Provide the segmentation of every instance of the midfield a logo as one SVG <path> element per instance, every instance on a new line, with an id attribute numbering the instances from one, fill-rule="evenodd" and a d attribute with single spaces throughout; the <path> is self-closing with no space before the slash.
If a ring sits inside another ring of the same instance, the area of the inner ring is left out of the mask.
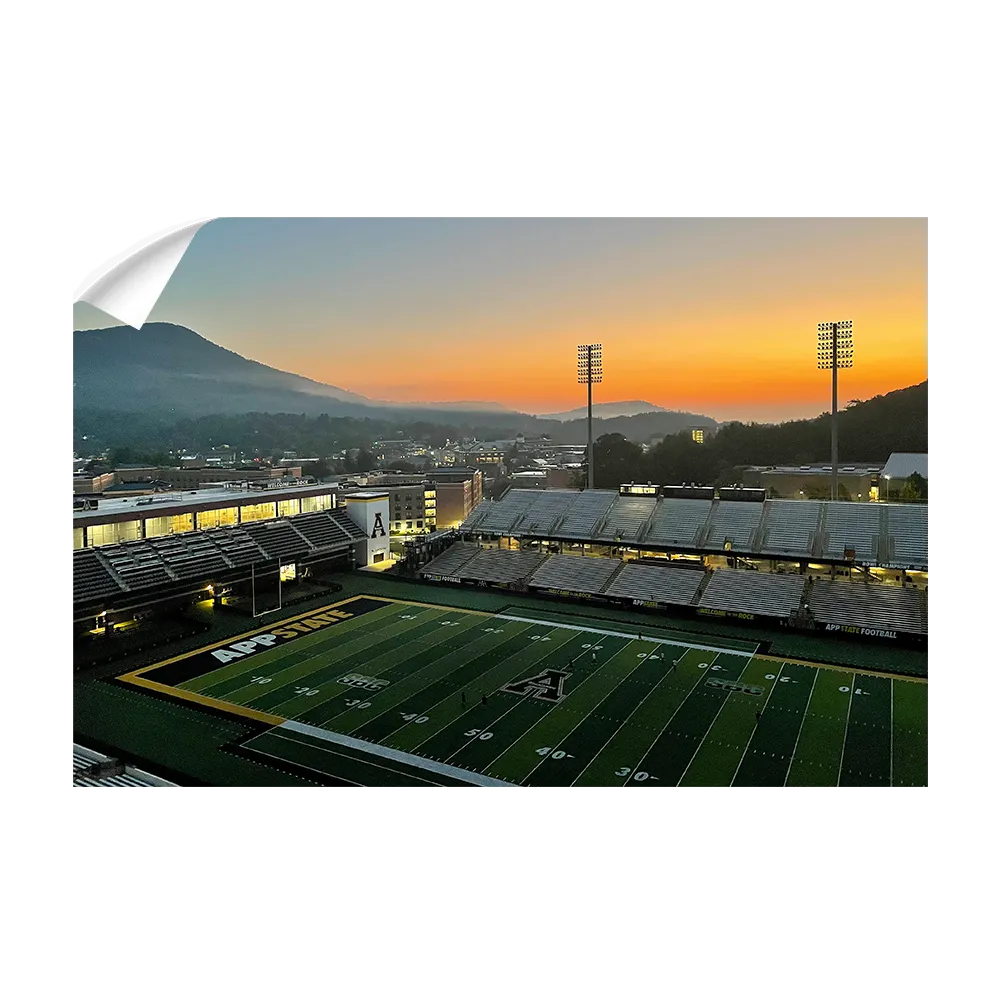
<path id="1" fill-rule="evenodd" d="M 569 671 L 562 670 L 548 669 L 539 674 L 504 686 L 501 690 L 521 696 L 534 697 L 547 702 L 560 702 L 565 696 L 563 689 L 566 678 L 571 675 Z"/>
<path id="2" fill-rule="evenodd" d="M 385 537 L 386 534 L 382 520 L 381 514 L 380 512 L 376 512 L 371 538 L 380 537 Z"/>

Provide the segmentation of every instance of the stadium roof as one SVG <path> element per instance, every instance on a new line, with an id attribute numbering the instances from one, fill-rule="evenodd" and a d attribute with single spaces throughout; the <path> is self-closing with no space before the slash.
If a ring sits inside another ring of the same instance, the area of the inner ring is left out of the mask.
<path id="1" fill-rule="evenodd" d="M 926 480 L 928 476 L 928 457 L 926 453 L 892 453 L 882 472 L 882 478 L 906 478 L 916 472 Z"/>

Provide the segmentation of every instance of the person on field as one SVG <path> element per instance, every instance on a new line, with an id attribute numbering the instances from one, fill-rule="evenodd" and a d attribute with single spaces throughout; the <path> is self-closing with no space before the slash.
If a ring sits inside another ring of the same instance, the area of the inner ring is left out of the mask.
<path id="1" fill-rule="evenodd" d="M 481 700 L 481 704 L 485 706 L 487 703 L 487 698 L 486 694 L 483 694 Z"/>
<path id="2" fill-rule="evenodd" d="M 464 690 L 461 694 L 461 705 L 463 709 L 466 707 L 467 699 Z"/>
<path id="3" fill-rule="evenodd" d="M 757 709 L 756 714 L 756 721 L 755 726 L 760 720 L 762 715 L 762 711 Z"/>
<path id="4" fill-rule="evenodd" d="M 592 651 L 591 657 L 592 663 L 592 664 L 596 663 L 596 651 Z"/>

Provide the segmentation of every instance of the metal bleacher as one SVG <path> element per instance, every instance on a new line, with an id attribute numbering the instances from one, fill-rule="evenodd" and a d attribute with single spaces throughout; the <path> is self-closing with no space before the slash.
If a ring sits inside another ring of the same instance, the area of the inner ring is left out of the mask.
<path id="1" fill-rule="evenodd" d="M 606 540 L 636 540 L 641 530 L 656 507 L 657 498 L 653 496 L 618 495 L 611 505 L 606 515 L 599 524 L 595 537 Z"/>
<path id="2" fill-rule="evenodd" d="M 92 549 L 74 550 L 73 559 L 73 603 L 95 600 L 121 593 L 123 589 L 102 562 L 96 550 Z"/>
<path id="3" fill-rule="evenodd" d="M 825 502 L 821 557 L 832 559 L 844 559 L 846 549 L 854 549 L 855 561 L 875 564 L 878 557 L 878 544 L 881 528 L 882 505 Z"/>
<path id="4" fill-rule="evenodd" d="M 853 626 L 870 629 L 896 630 L 923 635 L 927 634 L 926 608 L 923 591 L 911 588 L 827 580 L 816 580 L 813 585 L 810 597 L 810 607 L 816 622 Z"/>
<path id="5" fill-rule="evenodd" d="M 605 516 L 618 495 L 611 491 L 588 490 L 578 493 L 569 505 L 560 522 L 556 525 L 555 532 L 559 537 L 574 538 L 589 538 L 599 520 Z"/>
<path id="6" fill-rule="evenodd" d="M 138 540 L 133 542 L 120 543 L 101 547 L 101 555 L 130 590 L 142 590 L 175 582 L 177 577 L 170 572 L 159 553 L 148 541 Z"/>
<path id="7" fill-rule="evenodd" d="M 762 504 L 752 502 L 719 500 L 713 510 L 707 533 L 703 542 L 705 548 L 720 550 L 726 548 L 726 543 L 731 542 L 732 549 L 743 552 L 749 551 L 751 542 L 759 526 L 762 514 Z"/>
<path id="8" fill-rule="evenodd" d="M 604 592 L 606 595 L 681 605 L 691 605 L 706 574 L 700 568 L 665 565 L 661 566 L 628 562 Z"/>
<path id="9" fill-rule="evenodd" d="M 421 568 L 420 575 L 457 576 L 460 569 L 481 551 L 476 544 L 458 541 L 454 543 L 442 553 Z"/>
<path id="10" fill-rule="evenodd" d="M 507 533 L 512 529 L 514 524 L 527 510 L 533 501 L 537 498 L 538 492 L 531 490 L 515 490 L 511 489 L 501 500 L 489 503 L 486 515 L 477 525 L 476 529 L 483 532 L 500 534 Z"/>
<path id="11" fill-rule="evenodd" d="M 210 539 L 198 532 L 159 536 L 149 539 L 147 543 L 155 549 L 173 574 L 179 579 L 199 576 L 203 574 L 229 569 L 229 564 L 223 555 Z"/>
<path id="12" fill-rule="evenodd" d="M 483 549 L 462 567 L 461 576 L 493 583 L 512 583 L 524 580 L 531 576 L 546 556 L 534 552 L 493 549 Z"/>
<path id="13" fill-rule="evenodd" d="M 596 594 L 600 592 L 621 565 L 621 561 L 617 559 L 559 555 L 551 555 L 533 575 L 529 581 L 531 586 Z"/>
<path id="14" fill-rule="evenodd" d="M 889 549 L 884 564 L 893 568 L 911 568 L 925 570 L 928 565 L 928 508 L 926 504 L 887 504 L 887 529 Z"/>
<path id="15" fill-rule="evenodd" d="M 761 553 L 794 556 L 804 558 L 810 556 L 818 527 L 822 508 L 821 504 L 815 501 L 768 500 L 764 505 L 762 537 L 758 548 Z"/>
<path id="16" fill-rule="evenodd" d="M 805 576 L 724 570 L 716 570 L 712 575 L 699 601 L 699 607 L 786 618 L 799 608 L 807 580 Z"/>
<path id="17" fill-rule="evenodd" d="M 563 490 L 546 490 L 542 491 L 530 491 L 536 493 L 536 498 L 530 505 L 524 514 L 514 526 L 517 534 L 546 536 L 551 533 L 554 526 L 565 514 L 573 500 L 578 495 L 577 491 Z"/>
<path id="18" fill-rule="evenodd" d="M 661 545 L 676 544 L 690 547 L 695 544 L 712 510 L 712 500 L 663 498 L 659 503 L 642 541 Z"/>
<path id="19" fill-rule="evenodd" d="M 255 562 L 262 561 L 267 558 L 266 554 L 249 534 L 241 527 L 232 526 L 207 529 L 203 532 L 219 549 L 234 567 L 245 566 Z"/>
<path id="20" fill-rule="evenodd" d="M 278 519 L 276 520 L 264 520 L 243 525 L 244 530 L 271 559 L 292 559 L 307 553 L 312 549 L 309 542 L 297 532 L 288 519 Z"/>

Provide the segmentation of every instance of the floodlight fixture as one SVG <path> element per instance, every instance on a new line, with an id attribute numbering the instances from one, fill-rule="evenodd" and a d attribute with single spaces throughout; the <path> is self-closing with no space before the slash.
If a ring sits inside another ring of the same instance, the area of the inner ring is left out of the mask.
<path id="1" fill-rule="evenodd" d="M 577 365 L 578 383 L 587 385 L 588 393 L 588 447 L 587 451 L 588 459 L 587 465 L 588 469 L 587 477 L 589 490 L 594 488 L 594 471 L 592 417 L 592 388 L 593 384 L 602 382 L 603 375 L 602 348 L 601 344 L 578 345 Z"/>
<path id="2" fill-rule="evenodd" d="M 832 379 L 831 442 L 831 497 L 835 502 L 838 498 L 837 384 L 837 370 L 853 368 L 853 324 L 851 320 L 819 323 L 817 327 L 818 334 L 817 347 L 817 368 L 821 370 L 830 370 Z"/>

